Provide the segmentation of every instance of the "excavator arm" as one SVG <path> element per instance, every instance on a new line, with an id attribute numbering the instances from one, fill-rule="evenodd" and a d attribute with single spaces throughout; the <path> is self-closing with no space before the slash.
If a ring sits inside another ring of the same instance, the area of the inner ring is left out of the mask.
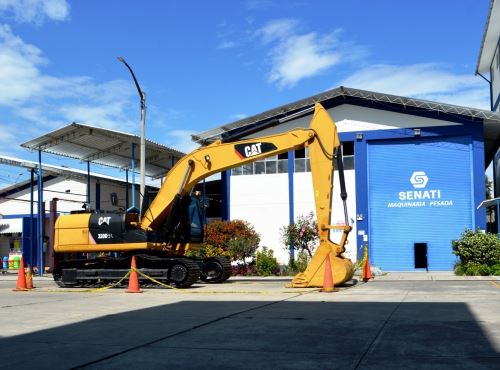
<path id="1" fill-rule="evenodd" d="M 196 281 L 201 271 L 203 279 L 219 282 L 226 280 L 230 275 L 231 267 L 229 261 L 218 257 L 203 260 L 201 265 L 183 257 L 188 249 L 197 247 L 192 230 L 192 223 L 186 211 L 191 207 L 189 194 L 194 186 L 206 177 L 219 172 L 292 150 L 309 147 L 311 169 L 319 231 L 320 244 L 305 272 L 297 275 L 292 282 L 292 287 L 313 287 L 322 285 L 326 259 L 330 258 L 334 283 L 338 284 L 353 278 L 352 262 L 342 256 L 350 226 L 330 226 L 332 185 L 335 155 L 340 147 L 336 126 L 326 111 L 320 104 L 316 104 L 314 114 L 309 128 L 298 128 L 285 133 L 265 137 L 228 142 L 219 141 L 196 150 L 182 158 L 169 172 L 159 192 L 141 218 L 137 213 L 85 213 L 60 216 L 56 222 L 54 252 L 69 254 L 76 252 L 80 254 L 95 252 L 104 252 L 105 257 L 92 260 L 84 259 L 65 260 L 54 273 L 54 279 L 62 286 L 66 286 L 119 278 L 125 270 L 130 255 L 139 253 L 141 266 L 167 281 L 186 288 Z M 341 228 L 342 237 L 338 245 L 330 240 L 329 231 L 334 228 Z M 106 252 L 125 252 L 120 256 L 110 257 Z"/>
<path id="2" fill-rule="evenodd" d="M 325 109 L 317 102 L 309 129 L 296 129 L 276 135 L 225 143 L 217 141 L 210 145 L 198 149 L 182 158 L 169 172 L 159 192 L 141 219 L 140 227 L 145 230 L 155 230 L 165 223 L 175 201 L 191 190 L 197 183 L 213 174 L 295 149 L 309 147 L 309 152 L 319 233 L 320 245 L 305 272 L 296 276 L 291 285 L 300 287 L 321 286 L 323 282 L 324 265 L 327 257 L 331 259 L 334 283 L 340 283 L 351 279 L 353 275 L 352 262 L 342 256 L 349 232 L 351 229 L 347 222 L 345 226 L 330 226 L 334 163 L 340 144 L 336 126 Z M 342 236 L 338 244 L 331 242 L 329 235 L 330 230 L 341 228 Z"/>

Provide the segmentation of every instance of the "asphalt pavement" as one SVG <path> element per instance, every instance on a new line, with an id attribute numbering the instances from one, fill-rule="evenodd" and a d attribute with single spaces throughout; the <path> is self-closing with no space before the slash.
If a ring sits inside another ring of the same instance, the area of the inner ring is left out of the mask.
<path id="1" fill-rule="evenodd" d="M 29 292 L 12 292 L 16 280 L 11 276 L 0 277 L 0 368 L 23 369 L 159 369 L 168 368 L 191 369 L 418 369 L 500 369 L 500 278 L 470 279 L 455 277 L 451 273 L 419 274 L 392 273 L 366 283 L 352 282 L 334 293 L 323 293 L 315 289 L 291 289 L 283 287 L 289 279 L 234 278 L 225 284 L 213 285 L 198 284 L 185 290 L 147 289 L 141 294 L 126 294 L 123 289 L 89 292 L 82 289 L 60 289 L 48 278 L 34 278 L 36 289 Z"/>

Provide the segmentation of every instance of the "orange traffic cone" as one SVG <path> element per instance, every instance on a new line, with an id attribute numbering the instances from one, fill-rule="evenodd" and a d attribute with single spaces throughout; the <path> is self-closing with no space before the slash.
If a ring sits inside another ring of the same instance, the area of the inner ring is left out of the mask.
<path id="1" fill-rule="evenodd" d="M 22 256 L 21 257 L 18 272 L 18 276 L 16 288 L 12 290 L 14 291 L 27 291 L 25 271 L 24 264 Z"/>
<path id="2" fill-rule="evenodd" d="M 28 290 L 34 288 L 33 283 L 32 273 L 30 265 L 28 265 L 27 271 L 25 275 L 26 283 L 26 287 Z"/>
<path id="3" fill-rule="evenodd" d="M 126 293 L 142 293 L 142 290 L 141 290 L 139 285 L 138 274 L 136 270 L 136 259 L 134 255 L 133 257 L 132 255 L 131 266 L 132 271 L 130 272 L 128 289 L 127 289 Z"/>
<path id="4" fill-rule="evenodd" d="M 332 271 L 331 267 L 330 256 L 330 252 L 325 259 L 325 269 L 323 287 L 320 291 L 323 292 L 334 292 L 339 290 L 334 288 Z"/>
<path id="5" fill-rule="evenodd" d="M 371 271 L 369 260 L 367 247 L 365 247 L 365 255 L 362 272 L 362 277 L 364 282 L 366 282 L 373 278 Z"/>

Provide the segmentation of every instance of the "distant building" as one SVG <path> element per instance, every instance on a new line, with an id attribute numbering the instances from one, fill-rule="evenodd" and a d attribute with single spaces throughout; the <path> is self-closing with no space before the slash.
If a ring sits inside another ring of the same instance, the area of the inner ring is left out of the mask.
<path id="1" fill-rule="evenodd" d="M 346 255 L 354 261 L 362 257 L 364 244 L 368 245 L 372 262 L 387 271 L 440 270 L 451 270 L 456 260 L 451 248 L 451 240 L 458 238 L 465 228 L 486 228 L 485 210 L 476 208 L 485 198 L 485 169 L 497 151 L 500 134 L 500 114 L 489 111 L 355 89 L 340 87 L 192 136 L 199 144 L 206 144 L 224 136 L 240 133 L 242 138 L 255 138 L 287 131 L 297 127 L 308 127 L 313 114 L 281 123 L 278 120 L 310 107 L 318 101 L 326 108 L 337 125 L 343 147 L 345 172 L 348 194 L 347 205 L 353 230 L 350 235 Z M 287 263 L 289 254 L 279 237 L 280 227 L 315 209 L 307 149 L 290 152 L 228 171 L 222 176 L 224 213 L 227 218 L 248 220 L 261 235 L 261 244 L 272 248 L 282 263 Z M 339 194 L 338 177 L 336 173 L 332 209 L 332 224 L 344 224 L 344 216 Z M 336 233 L 332 232 L 332 238 L 336 240 Z"/>
<path id="2" fill-rule="evenodd" d="M 91 172 L 90 177 L 90 183 L 87 182 L 87 172 L 81 170 L 49 165 L 43 165 L 43 203 L 45 216 L 43 234 L 45 258 L 44 265 L 48 264 L 47 248 L 52 244 L 52 227 L 49 216 L 51 207 L 56 215 L 89 209 L 97 212 L 102 211 L 117 211 L 121 208 L 126 209 L 132 205 L 132 185 L 121 179 Z M 38 189 L 37 191 L 36 175 L 32 193 L 31 180 L 26 180 L 0 190 L 0 212 L 3 216 L 0 220 L 0 257 L 8 256 L 12 252 L 16 253 L 22 251 L 28 258 L 35 253 L 38 239 L 37 225 L 38 215 Z M 36 168 L 39 163 L 8 157 L 0 157 L 0 163 L 14 165 L 29 168 Z M 112 206 L 110 197 L 112 193 L 116 193 L 118 200 L 118 206 Z M 33 226 L 30 228 L 31 210 L 33 204 Z M 139 196 L 139 187 L 137 183 L 135 193 L 138 202 Z M 87 189 L 90 184 L 90 202 L 88 202 Z"/>
<path id="3" fill-rule="evenodd" d="M 476 73 L 490 83 L 490 97 L 491 111 L 500 112 L 500 0 L 491 0 L 490 5 L 489 13 L 486 24 L 476 69 Z M 494 197 L 500 197 L 500 152 L 495 155 L 493 168 L 494 186 Z"/>
<path id="4" fill-rule="evenodd" d="M 490 83 L 491 110 L 496 112 L 500 111 L 500 0 L 491 0 L 489 13 L 480 49 L 476 70 L 476 74 L 480 75 Z"/>

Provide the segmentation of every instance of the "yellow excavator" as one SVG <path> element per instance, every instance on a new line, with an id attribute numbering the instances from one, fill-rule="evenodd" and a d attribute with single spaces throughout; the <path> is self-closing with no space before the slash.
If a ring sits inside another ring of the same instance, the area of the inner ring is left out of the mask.
<path id="1" fill-rule="evenodd" d="M 129 211 L 122 213 L 82 213 L 59 216 L 56 223 L 54 248 L 58 262 L 53 271 L 55 281 L 61 286 L 91 286 L 110 283 L 124 276 L 129 269 L 131 256 L 136 256 L 138 269 L 157 280 L 182 288 L 188 287 L 199 280 L 216 283 L 226 281 L 231 275 L 231 263 L 223 257 L 200 259 L 187 257 L 185 252 L 201 248 L 203 241 L 203 225 L 199 212 L 193 212 L 199 205 L 192 193 L 195 185 L 210 175 L 272 156 L 305 147 L 309 149 L 310 162 L 319 232 L 319 245 L 306 270 L 293 278 L 290 287 L 320 287 L 323 283 L 326 259 L 330 259 L 334 284 L 339 284 L 350 280 L 354 273 L 352 262 L 343 256 L 348 235 L 351 229 L 348 223 L 341 148 L 336 126 L 326 110 L 317 102 L 309 128 L 298 128 L 277 135 L 241 140 L 218 141 L 195 150 L 180 159 L 168 173 L 163 184 L 150 204 L 143 207 L 143 213 Z M 337 226 L 330 225 L 334 167 L 335 161 L 338 168 L 341 190 L 341 197 L 344 202 L 345 225 Z M 342 235 L 338 243 L 334 243 L 329 236 L 331 229 L 340 229 Z M 93 253 L 96 258 L 89 258 Z"/>

